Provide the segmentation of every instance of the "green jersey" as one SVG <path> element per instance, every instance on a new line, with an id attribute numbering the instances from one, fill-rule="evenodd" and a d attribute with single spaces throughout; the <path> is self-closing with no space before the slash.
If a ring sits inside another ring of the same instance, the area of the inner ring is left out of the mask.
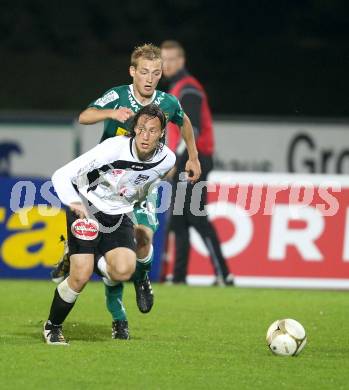
<path id="1" fill-rule="evenodd" d="M 136 98 L 133 91 L 133 84 L 129 85 L 124 85 L 112 88 L 103 94 L 104 95 L 91 103 L 88 107 L 94 107 L 98 109 L 117 109 L 123 107 L 129 108 L 135 113 L 140 110 L 143 106 Z M 174 96 L 161 91 L 155 90 L 150 103 L 158 105 L 164 113 L 168 121 L 172 122 L 181 127 L 183 124 L 184 113 L 178 99 Z M 108 119 L 104 121 L 104 132 L 101 141 L 117 135 L 125 135 L 129 132 L 132 119 L 130 118 L 128 121 L 124 122 Z"/>

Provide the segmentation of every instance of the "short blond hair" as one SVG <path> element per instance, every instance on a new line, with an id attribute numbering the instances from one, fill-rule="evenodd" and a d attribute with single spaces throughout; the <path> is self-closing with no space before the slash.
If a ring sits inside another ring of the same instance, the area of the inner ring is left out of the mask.
<path id="1" fill-rule="evenodd" d="M 185 51 L 183 47 L 178 41 L 172 40 L 166 40 L 164 41 L 163 41 L 160 47 L 162 49 L 176 49 L 178 52 L 179 56 L 186 58 L 185 57 Z"/>
<path id="2" fill-rule="evenodd" d="M 136 68 L 138 64 L 138 60 L 141 58 L 149 60 L 161 60 L 161 49 L 153 44 L 149 43 L 150 44 L 144 44 L 141 46 L 136 46 L 131 55 L 131 66 L 133 66 Z"/>

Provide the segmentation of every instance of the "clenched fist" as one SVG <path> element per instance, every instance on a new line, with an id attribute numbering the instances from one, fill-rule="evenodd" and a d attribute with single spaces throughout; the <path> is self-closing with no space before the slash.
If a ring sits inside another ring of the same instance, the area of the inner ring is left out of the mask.
<path id="1" fill-rule="evenodd" d="M 116 120 L 122 122 L 123 122 L 127 121 L 130 117 L 134 115 L 133 111 L 130 109 L 125 107 L 121 107 L 115 110 L 111 110 L 110 115 L 110 119 Z"/>

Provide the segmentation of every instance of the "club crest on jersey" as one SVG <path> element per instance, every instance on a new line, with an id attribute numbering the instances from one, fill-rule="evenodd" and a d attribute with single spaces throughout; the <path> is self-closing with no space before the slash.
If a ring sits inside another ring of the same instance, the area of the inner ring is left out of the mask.
<path id="1" fill-rule="evenodd" d="M 145 182 L 149 179 L 150 176 L 142 174 L 141 174 L 139 175 L 138 175 L 134 182 L 135 185 L 138 185 Z"/>
<path id="2" fill-rule="evenodd" d="M 94 220 L 90 219 L 78 219 L 72 223 L 71 227 L 71 231 L 74 236 L 79 239 L 88 241 L 93 240 L 98 237 L 99 229 L 98 223 Z"/>

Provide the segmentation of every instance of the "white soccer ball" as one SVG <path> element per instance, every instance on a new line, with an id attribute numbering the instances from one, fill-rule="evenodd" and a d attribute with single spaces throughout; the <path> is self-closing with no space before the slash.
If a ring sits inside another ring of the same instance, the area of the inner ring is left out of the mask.
<path id="1" fill-rule="evenodd" d="M 291 319 L 283 319 L 275 321 L 271 324 L 267 331 L 266 340 L 269 347 L 272 352 L 277 355 L 286 356 L 296 356 L 301 352 L 305 345 L 307 340 L 306 333 L 304 327 L 300 323 L 295 320 Z"/>

